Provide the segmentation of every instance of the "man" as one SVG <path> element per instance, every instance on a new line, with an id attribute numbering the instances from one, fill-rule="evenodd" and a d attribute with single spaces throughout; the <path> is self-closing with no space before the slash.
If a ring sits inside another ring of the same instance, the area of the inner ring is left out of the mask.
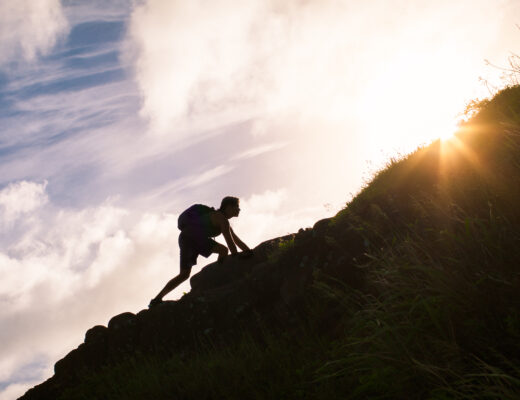
<path id="1" fill-rule="evenodd" d="M 179 236 L 180 258 L 180 273 L 168 282 L 155 298 L 150 301 L 149 308 L 161 303 L 164 296 L 170 292 L 183 282 L 189 278 L 192 266 L 197 263 L 197 258 L 199 254 L 207 258 L 213 253 L 218 254 L 218 262 L 222 263 L 228 253 L 228 248 L 233 256 L 237 254 L 237 246 L 243 251 L 245 256 L 252 256 L 252 250 L 238 238 L 231 227 L 228 220 L 233 217 L 237 217 L 240 213 L 239 198 L 229 196 L 222 199 L 219 210 L 201 205 L 194 205 L 183 212 L 179 217 L 179 228 L 181 232 Z M 211 238 L 223 234 L 228 247 L 218 243 Z"/>

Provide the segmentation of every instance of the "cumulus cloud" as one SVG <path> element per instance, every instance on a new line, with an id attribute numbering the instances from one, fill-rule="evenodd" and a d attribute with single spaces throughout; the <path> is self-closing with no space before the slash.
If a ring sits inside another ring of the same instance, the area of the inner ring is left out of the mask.
<path id="1" fill-rule="evenodd" d="M 11 184 L 1 192 L 4 203 L 8 204 L 16 196 L 26 195 L 28 199 L 15 209 L 10 205 L 11 214 L 18 213 L 9 226 L 2 226 L 2 235 L 15 237 L 0 250 L 0 343 L 0 386 L 11 383 L 1 395 L 5 397 L 23 389 L 24 383 L 43 380 L 51 374 L 54 362 L 80 343 L 86 330 L 95 324 L 106 324 L 110 317 L 124 311 L 136 312 L 145 307 L 149 300 L 176 271 L 178 260 L 176 216 L 168 214 L 140 214 L 118 207 L 109 201 L 97 206 L 80 210 L 70 209 L 58 209 L 48 198 L 45 184 L 23 182 Z"/>
<path id="2" fill-rule="evenodd" d="M 404 1 L 395 3 L 382 0 L 359 2 L 330 0 L 310 1 L 289 0 L 284 2 L 256 0 L 238 3 L 230 0 L 200 1 L 175 1 L 147 0 L 135 8 L 130 21 L 129 35 L 134 44 L 136 77 L 143 99 L 141 114 L 150 121 L 152 131 L 179 134 L 174 128 L 183 120 L 217 115 L 231 109 L 235 119 L 253 118 L 291 113 L 294 119 L 332 121 L 342 125 L 352 141 L 356 141 L 354 130 L 364 132 L 368 149 L 358 149 L 371 158 L 377 157 L 380 150 L 394 146 L 401 151 L 409 151 L 419 144 L 432 139 L 442 130 L 451 129 L 457 112 L 463 109 L 466 101 L 477 94 L 478 76 L 482 74 L 484 53 L 495 40 L 504 21 L 506 7 L 497 7 L 496 1 L 486 0 L 454 2 Z M 437 111 L 435 120 L 430 115 L 433 107 Z"/>
<path id="3" fill-rule="evenodd" d="M 239 110 L 248 116 L 246 105 L 253 107 L 261 106 L 265 110 L 276 110 L 294 107 L 310 101 L 315 105 L 329 95 L 328 104 L 333 98 L 331 90 L 337 91 L 344 82 L 321 78 L 327 73 L 348 72 L 347 65 L 353 58 L 349 51 L 358 39 L 354 34 L 356 26 L 345 24 L 344 17 L 349 8 L 342 2 L 302 2 L 294 0 L 285 3 L 260 1 L 238 2 L 220 0 L 209 3 L 201 2 L 165 2 L 151 0 L 136 8 L 132 17 L 130 31 L 138 56 L 136 64 L 137 78 L 143 93 L 143 115 L 150 119 L 154 128 L 160 130 L 171 130 L 172 123 L 184 116 L 221 112 L 233 108 L 236 116 Z"/>
<path id="4" fill-rule="evenodd" d="M 32 182 L 22 181 L 20 182 L 12 183 L 0 191 L 0 227 L 13 224 L 20 217 L 35 210 L 45 204 L 48 200 L 45 190 L 47 182 L 41 184 Z"/>
<path id="5" fill-rule="evenodd" d="M 345 23 L 344 17 L 348 7 L 341 2 L 302 2 L 294 0 L 282 3 L 278 2 L 252 1 L 238 3 L 226 0 L 210 2 L 164 2 L 151 0 L 136 8 L 132 17 L 130 32 L 136 46 L 137 58 L 136 66 L 138 82 L 142 90 L 144 103 L 142 113 L 151 120 L 154 128 L 161 130 L 171 130 L 172 124 L 182 116 L 194 116 L 205 113 L 216 113 L 231 109 L 246 115 L 258 106 L 269 111 L 289 108 L 311 102 L 314 106 L 344 83 L 333 79 L 322 79 L 324 74 L 334 77 L 341 71 L 348 71 L 347 66 L 352 57 L 348 49 L 359 39 L 354 35 L 356 27 Z M 327 104 L 335 97 L 330 95 Z"/>
<path id="6" fill-rule="evenodd" d="M 45 54 L 55 45 L 57 40 L 68 31 L 68 24 L 62 8 L 60 0 L 40 0 L 36 1 L 26 0 L 18 0 L 14 1 L 0 1 L 0 65 L 21 59 L 32 61 L 36 56 Z"/>
<path id="7" fill-rule="evenodd" d="M 255 193 L 240 200 L 240 204 L 241 212 L 239 218 L 231 221 L 233 228 L 242 240 L 251 247 L 253 247 L 266 240 L 296 232 L 301 228 L 311 227 L 323 214 L 323 208 L 319 207 L 312 207 L 302 208 L 297 206 L 299 199 L 292 198 L 289 191 L 284 188 L 276 190 L 269 190 L 259 193 Z"/>
<path id="8" fill-rule="evenodd" d="M 176 118 L 187 113 L 200 111 L 203 107 L 216 107 L 216 102 L 228 97 L 230 101 L 241 101 L 229 86 L 230 81 L 235 83 L 251 52 L 248 46 L 248 39 L 243 34 L 254 20 L 257 6 L 255 2 L 240 2 L 222 1 L 206 3 L 201 1 L 187 2 L 179 1 L 167 2 L 151 0 L 136 8 L 132 17 L 130 30 L 139 58 L 136 65 L 137 75 L 144 97 L 142 113 L 151 120 L 157 130 L 168 130 Z M 229 12 L 232 6 L 234 12 Z"/>

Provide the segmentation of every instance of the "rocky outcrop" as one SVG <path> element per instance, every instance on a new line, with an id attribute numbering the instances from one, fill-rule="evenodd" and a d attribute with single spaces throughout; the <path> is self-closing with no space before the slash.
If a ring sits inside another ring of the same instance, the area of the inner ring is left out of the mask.
<path id="1" fill-rule="evenodd" d="M 136 353 L 167 354 L 188 354 L 195 349 L 201 337 L 206 337 L 214 343 L 225 343 L 231 341 L 245 329 L 253 333 L 258 325 L 271 327 L 275 329 L 289 329 L 296 317 L 304 311 L 303 300 L 312 284 L 316 270 L 338 276 L 347 274 L 353 282 L 360 281 L 349 262 L 352 258 L 361 255 L 363 242 L 356 231 L 333 226 L 328 219 L 317 222 L 313 229 L 302 229 L 297 233 L 267 241 L 254 248 L 254 256 L 250 258 L 228 257 L 224 263 L 211 263 L 190 279 L 192 290 L 177 301 L 167 301 L 151 309 L 145 309 L 136 314 L 126 312 L 113 317 L 106 326 L 97 325 L 87 331 L 84 342 L 55 364 L 53 377 L 27 392 L 21 399 L 54 399 L 64 388 L 73 386 L 76 379 L 86 370 L 96 370 L 106 365 L 118 362 Z"/>

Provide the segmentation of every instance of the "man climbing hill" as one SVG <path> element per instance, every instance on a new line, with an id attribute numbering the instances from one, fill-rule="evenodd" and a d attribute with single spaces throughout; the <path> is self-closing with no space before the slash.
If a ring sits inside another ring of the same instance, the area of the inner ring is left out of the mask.
<path id="1" fill-rule="evenodd" d="M 183 282 L 189 278 L 192 266 L 197 263 L 197 258 L 199 254 L 207 258 L 213 253 L 218 253 L 218 262 L 223 262 L 228 253 L 228 248 L 232 255 L 237 255 L 237 246 L 243 251 L 245 256 L 252 256 L 252 250 L 238 238 L 231 227 L 228 220 L 239 215 L 239 198 L 229 196 L 222 199 L 220 208 L 216 211 L 214 208 L 198 204 L 191 206 L 180 215 L 178 221 L 178 227 L 181 231 L 179 236 L 180 258 L 180 273 L 168 282 L 155 298 L 150 301 L 149 308 L 161 303 L 164 296 L 170 292 Z M 223 234 L 228 247 L 218 243 L 211 238 Z"/>

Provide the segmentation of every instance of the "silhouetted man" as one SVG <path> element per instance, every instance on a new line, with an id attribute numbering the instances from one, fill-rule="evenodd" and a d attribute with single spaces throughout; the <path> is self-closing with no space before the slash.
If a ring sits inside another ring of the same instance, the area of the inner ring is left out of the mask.
<path id="1" fill-rule="evenodd" d="M 179 236 L 180 258 L 180 273 L 168 282 L 155 298 L 150 301 L 149 308 L 161 303 L 164 296 L 170 292 L 183 282 L 189 278 L 192 266 L 197 263 L 197 258 L 199 254 L 207 258 L 213 253 L 218 253 L 218 262 L 222 262 L 228 253 L 228 248 L 232 255 L 237 255 L 237 246 L 248 256 L 252 256 L 252 250 L 238 238 L 231 227 L 228 220 L 239 215 L 239 198 L 229 196 L 222 199 L 219 210 L 198 204 L 192 206 L 179 215 L 178 226 L 181 231 Z M 211 238 L 223 234 L 228 247 L 218 243 Z"/>

